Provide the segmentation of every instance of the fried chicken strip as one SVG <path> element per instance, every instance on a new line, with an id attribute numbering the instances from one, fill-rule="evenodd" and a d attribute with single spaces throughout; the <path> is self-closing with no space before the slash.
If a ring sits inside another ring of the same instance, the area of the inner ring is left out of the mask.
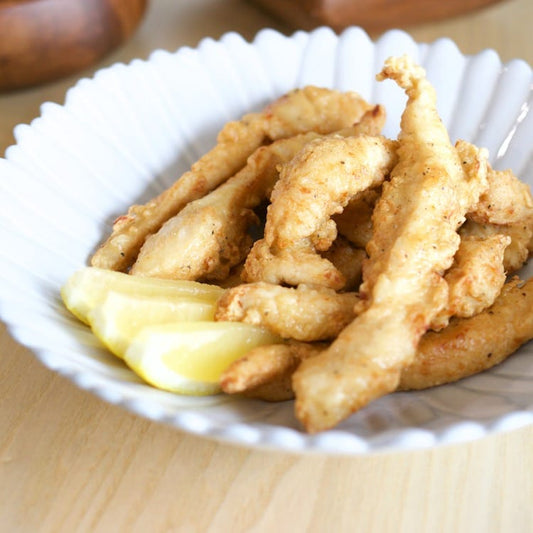
<path id="1" fill-rule="evenodd" d="M 487 181 L 495 188 L 494 192 L 485 192 L 480 200 L 469 214 L 473 218 L 484 221 L 489 210 L 494 219 L 502 220 L 502 214 L 511 212 L 512 208 L 503 205 L 503 201 L 512 199 L 520 204 L 514 210 L 513 220 L 507 220 L 507 224 L 517 219 L 518 214 L 523 215 L 527 210 L 528 201 L 527 196 L 528 189 L 521 186 L 520 182 L 513 176 L 509 176 L 509 172 L 499 173 L 492 170 L 485 159 L 480 159 L 478 155 L 479 149 L 470 143 L 460 140 L 455 145 L 462 162 L 465 172 L 479 173 L 478 165 L 487 166 Z M 355 196 L 341 213 L 332 217 L 336 224 L 338 232 L 355 245 L 361 247 L 365 247 L 372 237 L 372 214 L 375 204 L 381 193 L 381 188 L 365 190 Z M 507 178 L 496 184 L 501 173 Z M 488 180 L 490 174 L 492 180 Z"/>
<path id="2" fill-rule="evenodd" d="M 203 196 L 240 170 L 246 163 L 247 158 L 260 146 L 276 140 L 311 131 L 326 134 L 349 126 L 358 121 L 363 114 L 372 107 L 354 92 L 342 93 L 328 89 L 309 86 L 284 95 L 260 112 L 247 114 L 240 120 L 227 123 L 217 137 L 217 145 L 203 156 L 169 188 L 146 204 L 131 206 L 127 214 L 118 217 L 113 226 L 112 233 L 91 258 L 91 265 L 114 270 L 126 270 L 134 260 L 147 236 L 158 231 L 164 222 L 179 212 L 187 203 Z"/>
<path id="3" fill-rule="evenodd" d="M 247 392 L 251 392 L 251 395 L 262 394 L 267 390 L 276 392 L 276 400 L 271 396 L 267 397 L 271 401 L 277 401 L 281 399 L 289 399 L 293 397 L 291 382 L 291 376 L 302 360 L 316 355 L 322 351 L 327 345 L 323 343 L 313 343 L 289 342 L 284 344 L 277 344 L 260 346 L 252 349 L 244 356 L 231 364 L 222 375 L 220 381 L 221 387 L 224 392 L 231 394 Z M 287 397 L 279 398 L 279 391 L 285 391 Z M 261 386 L 265 386 L 265 389 L 257 389 Z"/>
<path id="4" fill-rule="evenodd" d="M 335 289 L 343 288 L 346 280 L 330 261 L 319 255 L 319 251 L 327 250 L 337 235 L 335 224 L 331 218 L 332 214 L 339 213 L 358 192 L 381 184 L 396 162 L 396 143 L 382 137 L 361 135 L 362 136 L 344 138 L 336 136 L 314 141 L 305 146 L 280 172 L 280 177 L 274 188 L 267 214 L 264 238 L 256 242 L 246 260 L 244 274 L 246 282 L 265 281 L 271 283 L 284 283 L 295 286 L 302 283 L 319 285 Z"/>
<path id="5" fill-rule="evenodd" d="M 473 317 L 464 319 L 453 319 L 449 326 L 440 332 L 429 332 L 422 338 L 413 362 L 403 370 L 399 386 L 399 390 L 422 389 L 459 380 L 490 368 L 500 363 L 513 353 L 522 345 L 533 338 L 533 277 L 524 283 L 516 278 L 504 285 L 500 295 L 491 307 Z"/>
<path id="6" fill-rule="evenodd" d="M 286 139 L 282 139 L 257 149 L 248 159 L 247 165 L 236 174 L 207 195 L 186 205 L 179 213 L 164 223 L 159 231 L 147 237 L 130 271 L 132 275 L 178 279 L 196 280 L 201 278 L 212 279 L 225 279 L 232 267 L 244 260 L 252 244 L 252 240 L 247 230 L 257 219 L 253 211 L 270 193 L 278 177 L 278 165 L 289 160 L 306 144 L 320 135 L 313 131 Z"/>
<path id="7" fill-rule="evenodd" d="M 301 285 L 297 289 L 261 282 L 238 285 L 227 291 L 217 303 L 216 320 L 241 321 L 265 327 L 284 338 L 309 342 L 334 338 L 340 331 L 356 317 L 361 302 L 355 293 L 337 293 L 331 289 Z M 431 328 L 437 330 L 444 328 L 452 317 L 470 317 L 482 311 L 494 302 L 505 282 L 506 276 L 503 267 L 503 254 L 511 238 L 501 235 L 495 235 L 487 238 L 469 237 L 462 239 L 451 267 L 444 276 L 449 289 L 447 306 L 432 320 Z"/>
<path id="8" fill-rule="evenodd" d="M 467 215 L 469 219 L 480 224 L 487 224 L 508 225 L 517 224 L 531 219 L 533 215 L 533 198 L 528 185 L 517 178 L 511 170 L 497 171 L 490 167 L 487 176 L 489 188 L 482 194 L 478 203 Z"/>
<path id="9" fill-rule="evenodd" d="M 338 293 L 331 289 L 301 285 L 296 288 L 280 286 L 263 282 L 258 282 L 236 286 L 226 291 L 218 301 L 215 316 L 216 321 L 240 321 L 263 326 L 284 338 L 290 338 L 300 341 L 314 341 L 334 338 L 354 317 L 354 307 L 359 298 L 354 292 Z"/>
<path id="10" fill-rule="evenodd" d="M 180 212 L 165 223 L 160 230 L 146 239 L 130 272 L 134 275 L 176 279 L 199 280 L 224 280 L 234 266 L 244 260 L 253 242 L 247 229 L 258 220 L 253 211 L 262 201 L 268 198 L 279 176 L 279 166 L 291 160 L 306 144 L 322 136 L 314 131 L 278 140 L 269 145 L 258 148 L 249 158 L 245 167 L 214 190 L 203 197 L 189 203 Z M 337 135 L 348 136 L 371 132 L 379 133 L 383 126 L 385 115 L 381 107 L 376 106 L 363 115 L 357 124 L 339 131 Z"/>
<path id="11" fill-rule="evenodd" d="M 413 362 L 403 369 L 397 390 L 419 390 L 457 381 L 489 369 L 501 363 L 521 346 L 533 338 L 533 278 L 524 283 L 515 278 L 506 284 L 492 306 L 472 317 L 455 319 L 444 329 L 438 332 L 429 331 L 421 339 Z M 247 396 L 270 401 L 282 401 L 294 398 L 291 381 L 293 374 L 302 360 L 318 355 L 327 348 L 326 344 L 287 343 L 254 348 L 244 358 L 233 363 L 224 373 L 222 389 L 229 394 L 243 393 Z"/>
<path id="12" fill-rule="evenodd" d="M 456 149 L 451 145 L 448 134 L 437 113 L 435 91 L 426 79 L 424 70 L 405 57 L 388 59 L 378 79 L 391 78 L 407 91 L 408 101 L 402 117 L 398 151 L 399 161 L 392 172 L 390 181 L 383 184 L 383 193 L 376 205 L 373 217 L 373 236 L 367 247 L 369 258 L 363 271 L 363 287 L 361 292 L 368 300 L 368 306 L 353 322 L 344 329 L 328 349 L 316 357 L 308 359 L 301 364 L 293 376 L 296 415 L 308 432 L 313 433 L 330 428 L 371 401 L 397 389 L 402 370 L 414 359 L 418 342 L 438 312 L 447 305 L 448 289 L 442 275 L 451 265 L 460 240 L 457 230 L 464 221 L 466 213 L 478 202 L 480 194 L 487 188 L 486 173 L 481 172 L 486 153 L 479 152 L 479 173 L 465 172 Z"/>
<path id="13" fill-rule="evenodd" d="M 520 181 L 510 170 L 496 171 L 489 166 L 488 177 L 489 187 L 481 196 L 480 200 L 467 215 L 467 220 L 460 231 L 462 236 L 488 237 L 499 234 L 508 236 L 512 239 L 504 254 L 504 268 L 507 273 L 519 270 L 527 260 L 533 251 L 533 199 L 528 185 Z"/>
<path id="14" fill-rule="evenodd" d="M 468 237 L 489 238 L 495 235 L 502 235 L 510 237 L 511 241 L 504 251 L 503 266 L 507 273 L 512 273 L 518 271 L 525 263 L 530 255 L 533 251 L 533 217 L 530 221 L 522 221 L 512 224 L 505 225 L 493 224 L 480 224 L 468 219 L 460 229 L 460 234 L 463 239 Z"/>
<path id="15" fill-rule="evenodd" d="M 437 330 L 445 327 L 451 317 L 469 317 L 477 314 L 492 304 L 500 292 L 506 280 L 506 273 L 503 261 L 505 250 L 512 240 L 509 236 L 497 234 L 484 238 L 472 236 L 463 237 L 451 268 L 446 272 L 444 278 L 448 284 L 449 290 L 448 304 L 432 321 L 431 328 Z"/>

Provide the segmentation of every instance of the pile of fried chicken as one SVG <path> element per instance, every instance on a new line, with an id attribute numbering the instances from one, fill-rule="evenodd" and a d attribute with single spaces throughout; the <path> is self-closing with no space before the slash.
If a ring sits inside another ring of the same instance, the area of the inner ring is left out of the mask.
<path id="1" fill-rule="evenodd" d="M 376 398 L 398 390 L 420 389 L 455 381 L 498 364 L 533 336 L 533 281 L 524 282 L 513 274 L 525 264 L 533 248 L 533 201 L 529 188 L 510 172 L 491 168 L 486 150 L 460 140 L 453 145 L 437 111 L 435 90 L 426 78 L 424 69 L 405 56 L 389 58 L 376 78 L 393 80 L 408 95 L 397 139 L 386 139 L 381 133 L 386 119 L 384 107 L 367 103 L 357 94 L 309 86 L 290 92 L 260 111 L 224 125 L 213 149 L 201 158 L 167 190 L 145 205 L 135 205 L 114 223 L 112 233 L 91 259 L 91 265 L 141 276 L 204 281 L 227 287 L 217 305 L 216 320 L 240 321 L 263 326 L 279 335 L 283 342 L 255 348 L 224 371 L 221 382 L 224 392 L 277 401 L 295 398 L 295 415 L 309 433 L 329 429 Z"/>

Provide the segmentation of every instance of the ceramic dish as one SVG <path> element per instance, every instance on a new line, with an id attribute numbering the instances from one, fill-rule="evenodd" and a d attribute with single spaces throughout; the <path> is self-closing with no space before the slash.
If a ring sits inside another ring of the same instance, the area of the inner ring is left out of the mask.
<path id="1" fill-rule="evenodd" d="M 390 31 L 374 42 L 359 28 L 350 28 L 338 36 L 324 27 L 310 33 L 298 32 L 288 38 L 271 30 L 262 30 L 250 44 L 232 32 L 218 40 L 204 39 L 196 49 L 184 48 L 174 53 L 156 50 L 147 61 L 135 60 L 130 65 L 117 64 L 77 83 L 67 94 L 64 106 L 45 102 L 40 117 L 15 129 L 16 142 L 0 162 L 0 230 L 2 242 L 0 257 L 0 315 L 17 341 L 30 348 L 46 366 L 64 375 L 80 387 L 149 419 L 169 424 L 184 431 L 237 444 L 282 450 L 354 454 L 421 448 L 467 440 L 533 423 L 533 346 L 527 345 L 500 367 L 458 383 L 418 393 L 394 394 L 375 402 L 332 430 L 311 437 L 301 431 L 293 416 L 292 402 L 270 404 L 221 396 L 203 398 L 183 397 L 156 390 L 142 383 L 129 369 L 102 349 L 91 333 L 64 310 L 58 291 L 69 275 L 84 264 L 109 230 L 113 220 L 131 204 L 145 201 L 168 185 L 214 144 L 216 133 L 225 122 L 257 108 L 290 89 L 308 84 L 358 91 L 371 102 L 384 104 L 389 112 L 385 135 L 396 136 L 405 96 L 391 83 L 378 83 L 373 79 L 387 56 L 408 53 L 425 67 L 438 92 L 440 112 L 453 140 L 461 137 L 488 148 L 496 168 L 510 167 L 526 182 L 533 183 L 532 69 L 520 59 L 503 65 L 495 51 L 487 50 L 473 56 L 464 56 L 452 41 L 445 39 L 421 45 L 404 32 Z"/>

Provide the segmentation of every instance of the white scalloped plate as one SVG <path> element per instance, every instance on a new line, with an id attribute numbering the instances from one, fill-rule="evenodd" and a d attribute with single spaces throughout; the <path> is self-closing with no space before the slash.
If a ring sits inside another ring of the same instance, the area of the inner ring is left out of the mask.
<path id="1" fill-rule="evenodd" d="M 358 91 L 371 102 L 384 104 L 389 112 L 385 135 L 396 136 L 405 97 L 393 83 L 378 83 L 373 79 L 387 56 L 408 53 L 424 66 L 439 96 L 439 110 L 453 140 L 463 138 L 487 147 L 496 168 L 510 167 L 525 181 L 533 184 L 533 155 L 532 70 L 524 61 L 516 60 L 503 65 L 495 51 L 487 50 L 473 56 L 464 56 L 450 39 L 420 45 L 402 31 L 389 31 L 374 43 L 360 28 L 350 28 L 339 36 L 324 27 L 310 33 L 298 32 L 289 38 L 270 30 L 262 30 L 251 44 L 232 32 L 219 40 L 204 39 L 196 49 L 184 48 L 174 53 L 155 51 L 148 60 L 115 65 L 77 83 L 67 94 L 65 105 L 43 104 L 40 117 L 15 129 L 16 142 L 0 161 L 0 228 L 2 243 L 0 255 L 0 316 L 16 339 L 31 349 L 45 365 L 70 378 L 78 386 L 147 418 L 172 425 L 181 430 L 237 444 L 283 450 L 354 454 L 423 448 L 439 444 L 469 440 L 533 423 L 533 346 L 525 346 L 504 364 L 490 371 L 454 384 L 416 393 L 395 394 L 380 399 L 342 423 L 336 430 L 313 436 L 302 433 L 293 416 L 292 402 L 270 404 L 221 396 L 202 398 L 182 397 L 150 388 L 101 348 L 92 335 L 63 309 L 58 291 L 68 276 L 83 264 L 110 228 L 113 219 L 131 204 L 146 200 L 167 186 L 211 145 L 224 122 L 256 109 L 294 87 L 310 84 Z"/>

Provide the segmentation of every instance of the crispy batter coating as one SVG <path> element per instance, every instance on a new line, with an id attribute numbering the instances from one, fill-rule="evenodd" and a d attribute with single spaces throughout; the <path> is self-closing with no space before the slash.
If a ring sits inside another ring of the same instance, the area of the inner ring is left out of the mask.
<path id="1" fill-rule="evenodd" d="M 511 241 L 504 251 L 503 267 L 507 273 L 512 273 L 518 271 L 525 263 L 533 250 L 532 246 L 533 242 L 533 218 L 528 221 L 523 221 L 508 225 L 490 224 L 480 224 L 471 220 L 467 220 L 460 230 L 460 234 L 462 238 L 471 237 L 488 238 L 495 235 L 502 235 L 509 236 Z"/>
<path id="2" fill-rule="evenodd" d="M 322 287 L 312 287 L 301 285 L 296 288 L 280 286 L 263 282 L 257 282 L 238 286 L 226 291 L 217 302 L 215 321 L 240 321 L 263 326 L 284 338 L 290 338 L 300 341 L 312 341 L 330 339 L 336 336 L 354 317 L 354 306 L 358 299 L 355 293 L 338 293 L 334 290 Z"/>
<path id="3" fill-rule="evenodd" d="M 497 365 L 533 336 L 533 277 L 525 283 L 516 278 L 505 284 L 506 275 L 522 267 L 533 251 L 533 198 L 529 188 L 509 170 L 496 171 L 487 163 L 488 152 L 460 139 L 453 147 L 437 113 L 435 92 L 421 67 L 405 56 L 388 59 L 377 79 L 395 81 L 408 95 L 397 142 L 380 136 L 385 120 L 385 108 L 368 104 L 359 95 L 314 87 L 293 90 L 258 112 L 223 126 L 215 145 L 167 190 L 146 204 L 133 206 L 115 221 L 111 235 L 90 260 L 93 266 L 162 278 L 215 281 L 227 289 L 217 304 L 216 320 L 240 321 L 263 326 L 285 339 L 284 343 L 257 347 L 227 368 L 221 378 L 222 391 L 273 402 L 295 398 L 295 415 L 309 433 L 327 430 L 374 399 L 397 390 L 422 389 L 455 381 Z M 255 209 L 270 200 L 263 237 L 252 246 L 250 226 L 259 224 Z"/>
<path id="4" fill-rule="evenodd" d="M 358 297 L 353 293 L 337 293 L 331 289 L 301 285 L 296 289 L 260 282 L 238 285 L 225 293 L 217 305 L 216 320 L 242 321 L 266 327 L 284 338 L 290 338 L 302 341 L 313 341 L 333 338 L 354 319 L 360 307 Z M 490 306 L 499 294 L 506 278 L 503 263 L 504 250 L 510 241 L 508 236 L 494 235 L 486 238 L 472 237 L 463 238 L 455 255 L 453 264 L 446 272 L 444 277 L 449 289 L 447 306 L 432 320 L 431 329 L 438 330 L 444 328 L 451 317 L 470 317 Z"/>
<path id="5" fill-rule="evenodd" d="M 271 401 L 279 401 L 294 398 L 291 382 L 293 373 L 302 360 L 316 355 L 322 351 L 327 345 L 323 343 L 311 343 L 290 342 L 282 344 L 266 345 L 254 348 L 243 357 L 230 365 L 221 376 L 220 384 L 223 391 L 230 394 L 245 393 L 249 396 Z"/>
<path id="6" fill-rule="evenodd" d="M 478 203 L 468 214 L 468 218 L 480 224 L 492 224 L 505 225 L 516 224 L 531 219 L 533 215 L 533 199 L 528 185 L 517 178 L 511 170 L 497 171 L 490 167 L 487 176 L 489 188 L 482 194 Z"/>
<path id="7" fill-rule="evenodd" d="M 243 397 L 261 400 L 267 402 L 278 402 L 290 400 L 294 398 L 294 394 L 292 390 L 291 374 L 287 373 L 285 379 L 275 379 L 263 384 L 261 384 L 253 388 L 245 390 L 241 393 Z"/>
<path id="8" fill-rule="evenodd" d="M 196 280 L 201 278 L 212 279 L 226 279 L 231 268 L 244 260 L 252 244 L 248 229 L 257 219 L 253 211 L 269 194 L 278 178 L 278 165 L 289 160 L 306 144 L 320 135 L 313 131 L 286 139 L 282 139 L 257 149 L 248 159 L 246 166 L 220 186 L 205 196 L 186 205 L 178 214 L 167 221 L 160 230 L 146 239 L 130 272 L 135 275 L 176 279 Z"/>
<path id="9" fill-rule="evenodd" d="M 429 331 L 421 339 L 413 362 L 402 370 L 400 382 L 397 390 L 424 389 L 456 381 L 489 369 L 502 362 L 524 344 L 533 338 L 533 278 L 524 283 L 515 278 L 506 284 L 492 306 L 471 318 L 456 318 L 444 329 L 438 332 Z M 288 343 L 257 348 L 249 352 L 244 358 L 233 363 L 224 374 L 227 385 L 222 389 L 229 393 L 244 393 L 248 396 L 270 401 L 290 400 L 294 397 L 291 383 L 292 375 L 303 359 L 317 356 L 328 347 L 325 343 L 301 344 Z"/>
<path id="10" fill-rule="evenodd" d="M 510 170 L 496 171 L 489 166 L 488 177 L 489 188 L 481 195 L 480 200 L 467 215 L 467 220 L 459 232 L 464 237 L 468 236 L 487 237 L 499 234 L 509 236 L 512 240 L 505 250 L 504 259 L 504 269 L 508 273 L 517 271 L 523 266 L 533 251 L 533 199 L 528 185 L 520 181 Z"/>
<path id="11" fill-rule="evenodd" d="M 463 237 L 451 268 L 446 273 L 444 277 L 449 286 L 449 294 L 447 307 L 438 314 L 432 321 L 431 328 L 436 330 L 444 328 L 452 316 L 461 317 L 471 317 L 493 304 L 506 280 L 506 274 L 503 262 L 505 250 L 512 240 L 509 236 L 497 234 L 486 238 L 472 237 Z"/>
<path id="12" fill-rule="evenodd" d="M 218 135 L 215 147 L 202 157 L 168 189 L 146 204 L 131 206 L 127 213 L 115 221 L 111 234 L 90 260 L 92 265 L 103 268 L 124 271 L 132 264 L 147 236 L 158 231 L 164 222 L 175 215 L 189 202 L 203 196 L 240 170 L 246 163 L 247 158 L 260 146 L 279 139 L 310 131 L 326 134 L 349 126 L 358 121 L 363 114 L 372 107 L 354 92 L 343 93 L 328 89 L 310 86 L 287 93 L 260 112 L 247 114 L 240 120 L 227 123 Z"/>
<path id="13" fill-rule="evenodd" d="M 524 283 L 516 278 L 504 286 L 500 295 L 491 307 L 473 317 L 465 319 L 453 319 L 447 328 L 439 332 L 428 332 L 422 339 L 418 347 L 417 354 L 413 362 L 403 370 L 399 386 L 400 390 L 421 389 L 452 382 L 488 369 L 500 363 L 533 337 L 533 278 Z"/>
<path id="14" fill-rule="evenodd" d="M 499 224 L 516 224 L 533 218 L 531 208 L 533 201 L 527 185 L 521 182 L 509 171 L 498 172 L 493 170 L 484 158 L 479 159 L 479 149 L 472 144 L 459 140 L 456 145 L 465 172 L 477 173 L 479 164 L 487 165 L 487 173 L 488 189 L 481 195 L 480 200 L 469 213 L 466 217 L 481 223 L 488 222 Z M 333 217 L 339 234 L 343 236 L 358 247 L 365 247 L 372 237 L 372 214 L 375 204 L 381 193 L 381 188 L 364 190 L 353 198 L 343 211 Z"/>
<path id="15" fill-rule="evenodd" d="M 367 247 L 369 258 L 363 270 L 364 281 L 361 292 L 368 300 L 368 306 L 337 338 L 326 351 L 303 362 L 293 376 L 293 387 L 296 395 L 295 412 L 307 431 L 314 433 L 331 427 L 372 400 L 393 391 L 398 385 L 402 369 L 412 361 L 420 338 L 438 312 L 446 306 L 448 295 L 447 284 L 441 276 L 452 262 L 460 240 L 457 230 L 464 221 L 465 215 L 477 201 L 487 185 L 482 163 L 487 153 L 479 152 L 479 172 L 465 171 L 457 151 L 451 144 L 446 130 L 437 114 L 435 91 L 426 79 L 424 70 L 405 57 L 388 59 L 378 79 L 391 78 L 407 91 L 408 101 L 402 117 L 398 151 L 399 162 L 392 172 L 391 179 L 383 185 L 383 193 L 375 208 L 373 216 L 373 236 Z"/>
<path id="16" fill-rule="evenodd" d="M 296 285 L 301 283 L 314 284 L 337 289 L 342 288 L 346 281 L 344 277 L 331 262 L 316 252 L 327 250 L 337 235 L 335 224 L 331 218 L 332 214 L 339 213 L 358 192 L 381 184 L 396 162 L 396 143 L 382 137 L 361 135 L 345 138 L 337 136 L 310 142 L 280 171 L 280 177 L 273 190 L 267 216 L 264 239 L 256 242 L 245 262 L 245 280 Z"/>
<path id="17" fill-rule="evenodd" d="M 245 167 L 214 190 L 203 197 L 189 203 L 180 212 L 165 223 L 160 230 L 146 239 L 131 270 L 130 274 L 162 278 L 195 280 L 202 279 L 222 281 L 228 276 L 231 269 L 245 259 L 252 244 L 252 239 L 248 232 L 249 227 L 258 220 L 252 210 L 269 197 L 278 178 L 280 165 L 288 162 L 308 143 L 323 136 L 315 132 L 309 132 L 284 139 L 278 140 L 269 145 L 258 148 L 248 159 Z M 379 132 L 383 126 L 385 116 L 380 107 L 376 106 L 363 115 L 359 122 L 338 132 L 342 137 L 371 132 Z"/>

